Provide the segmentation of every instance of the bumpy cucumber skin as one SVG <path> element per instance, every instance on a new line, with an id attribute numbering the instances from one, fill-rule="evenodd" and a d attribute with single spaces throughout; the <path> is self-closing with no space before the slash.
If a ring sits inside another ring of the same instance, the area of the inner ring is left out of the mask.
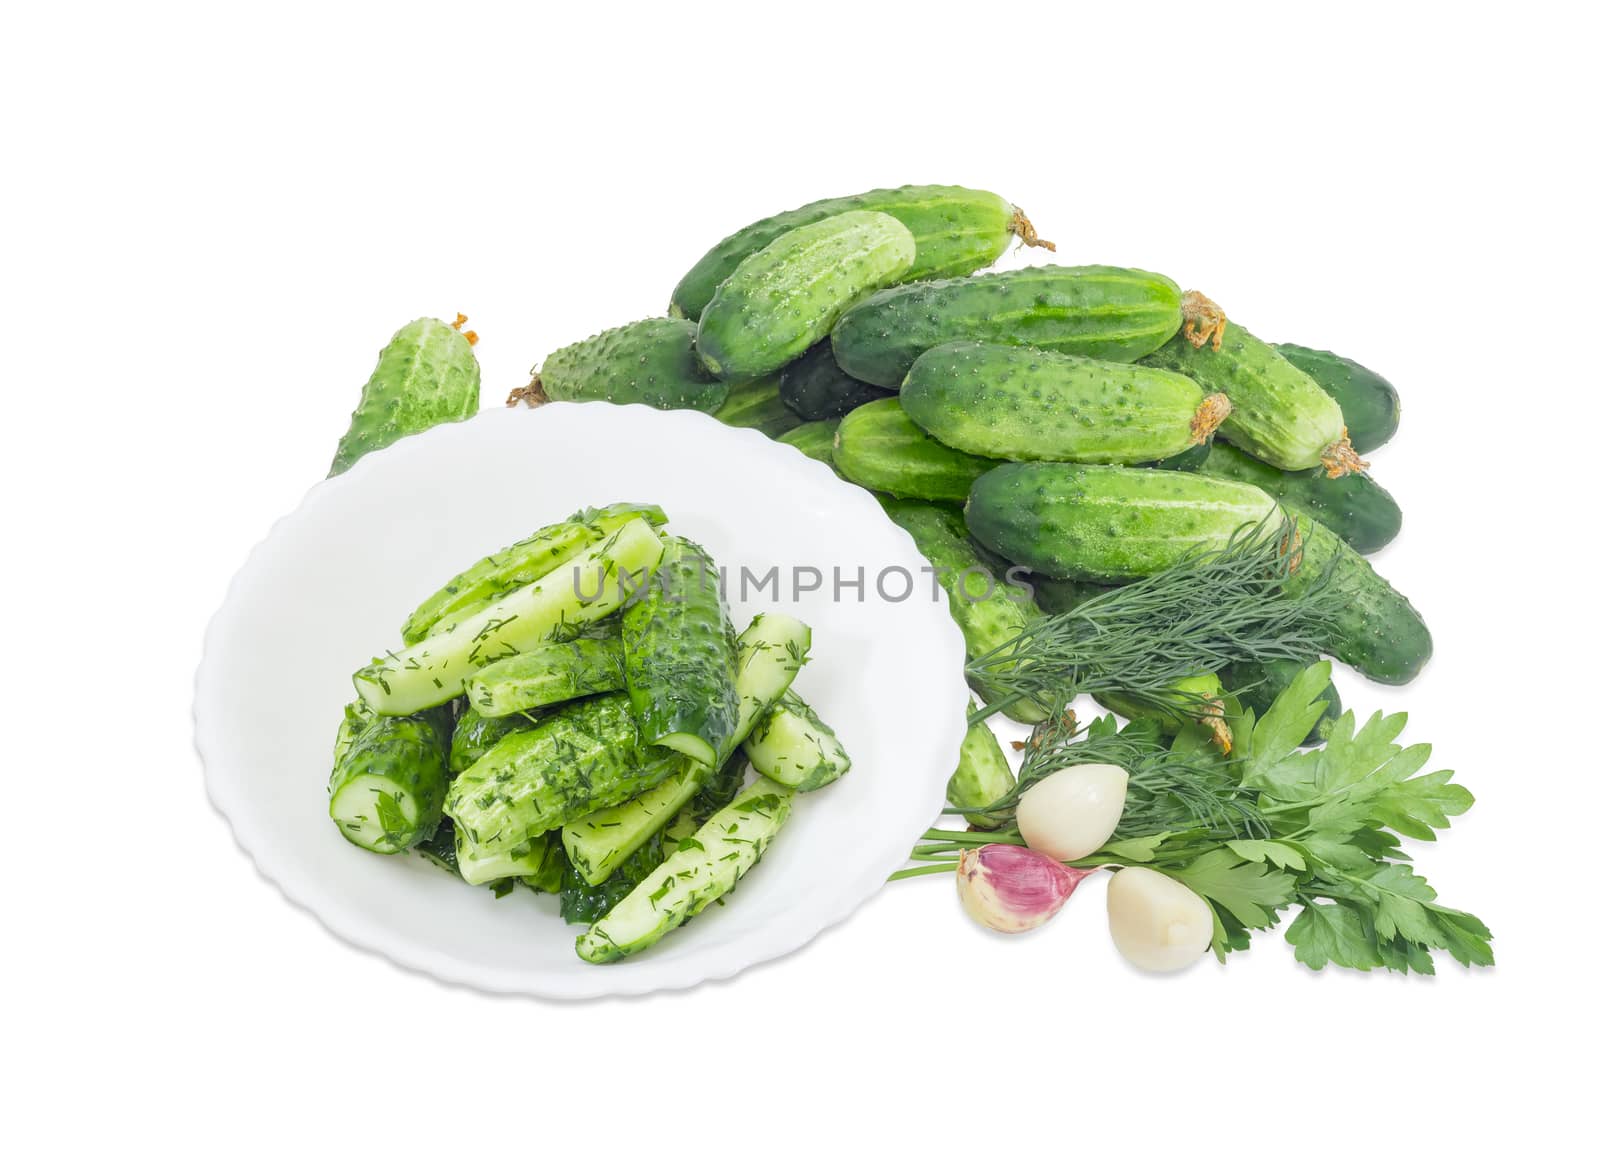
<path id="1" fill-rule="evenodd" d="M 1432 656 L 1431 633 L 1411 603 L 1373 570 L 1370 564 L 1332 531 L 1304 515 L 1297 522 L 1302 541 L 1301 561 L 1287 588 L 1302 591 L 1326 575 L 1328 583 L 1343 596 L 1331 635 L 1325 644 L 1325 650 L 1373 680 L 1387 684 L 1404 684 L 1415 678 Z"/>
<path id="2" fill-rule="evenodd" d="M 695 326 L 680 319 L 653 318 L 611 329 L 550 353 L 537 372 L 538 381 L 548 399 L 560 401 L 604 401 L 618 404 L 639 403 L 661 409 L 693 409 L 708 412 L 715 410 L 727 397 L 727 385 L 708 373 L 695 353 Z"/>
<path id="3" fill-rule="evenodd" d="M 1229 398 L 1233 409 L 1220 429 L 1221 436 L 1260 460 L 1285 470 L 1304 470 L 1321 467 L 1325 451 L 1343 437 L 1345 422 L 1337 402 L 1312 379 L 1272 348 L 1235 323 L 1228 322 L 1220 350 L 1207 343 L 1198 349 L 1180 334 L 1141 360 L 1144 364 L 1185 374 L 1207 391 L 1223 393 Z"/>
<path id="4" fill-rule="evenodd" d="M 900 279 L 916 259 L 915 239 L 901 223 L 885 214 L 854 210 L 789 232 L 743 261 L 720 287 L 701 315 L 695 344 L 702 362 L 716 377 L 733 382 L 747 381 L 777 372 L 827 335 L 844 310 L 866 293 Z"/>
<path id="5" fill-rule="evenodd" d="M 981 477 L 972 487 L 965 520 L 971 534 L 993 552 L 1050 576 L 1110 583 L 1133 579 L 1165 570 L 1191 551 L 1222 549 L 1241 525 L 1279 518 L 1274 500 L 1255 486 L 1181 472 L 1085 465 L 1021 463 L 1003 465 Z"/>
<path id="6" fill-rule="evenodd" d="M 1253 710 L 1257 719 L 1264 715 L 1278 696 L 1303 669 L 1303 665 L 1291 660 L 1277 660 L 1262 662 L 1237 662 L 1221 670 L 1218 675 L 1223 685 L 1238 702 L 1241 708 Z M 1342 713 L 1342 701 L 1336 688 L 1331 682 L 1321 695 L 1327 705 L 1323 714 L 1302 740 L 1302 746 L 1324 742 Z"/>
<path id="7" fill-rule="evenodd" d="M 782 402 L 777 377 L 771 377 L 732 387 L 724 403 L 713 412 L 713 417 L 730 426 L 757 430 L 771 438 L 777 439 L 801 425 L 804 420 Z"/>
<path id="8" fill-rule="evenodd" d="M 498 717 L 599 693 L 618 691 L 624 687 L 622 644 L 615 638 L 581 638 L 532 649 L 484 667 L 466 682 L 466 693 L 473 708 L 486 717 Z"/>
<path id="9" fill-rule="evenodd" d="M 450 742 L 450 722 L 448 709 L 435 709 L 405 717 L 376 717 L 351 742 L 334 769 L 329 783 L 331 815 L 342 790 L 366 778 L 379 778 L 396 788 L 396 813 L 408 812 L 411 818 L 405 827 L 392 830 L 377 817 L 365 820 L 364 830 L 377 823 L 384 831 L 381 836 L 362 841 L 340 824 L 341 833 L 360 847 L 379 853 L 395 853 L 431 836 L 439 824 L 449 778 L 447 754 Z M 409 802 L 399 802 L 398 793 L 404 793 Z"/>
<path id="10" fill-rule="evenodd" d="M 908 417 L 897 398 L 890 397 L 866 404 L 843 417 L 836 432 L 833 460 L 837 471 L 851 482 L 895 497 L 946 502 L 963 502 L 973 482 L 999 462 L 950 448 L 934 440 Z"/>
<path id="11" fill-rule="evenodd" d="M 1016 778 L 995 735 L 986 723 L 980 722 L 969 727 L 962 743 L 957 768 L 947 783 L 947 802 L 955 808 L 973 810 L 986 806 L 1008 793 L 1015 786 Z M 963 817 L 974 829 L 996 829 L 1002 822 L 1002 818 L 968 811 Z"/>
<path id="12" fill-rule="evenodd" d="M 434 318 L 420 318 L 401 328 L 381 351 L 376 368 L 365 385 L 347 431 L 341 439 L 329 471 L 330 476 L 344 472 L 362 456 L 441 423 L 463 420 L 478 412 L 480 403 L 480 368 L 469 340 L 449 324 Z"/>
<path id="13" fill-rule="evenodd" d="M 898 389 L 915 360 L 928 349 L 948 342 L 968 340 L 1027 346 L 1119 362 L 1131 362 L 1155 350 L 1175 334 L 1181 322 L 1181 294 L 1176 284 L 1159 274 L 1107 266 L 1041 266 L 974 277 L 910 284 L 878 292 L 845 312 L 830 337 L 838 365 L 853 377 L 889 389 Z"/>
<path id="14" fill-rule="evenodd" d="M 830 342 L 824 339 L 782 370 L 779 379 L 781 398 L 790 409 L 808 421 L 838 418 L 866 403 L 887 396 L 888 392 L 850 377 L 839 368 L 833 356 Z"/>
<path id="15" fill-rule="evenodd" d="M 803 423 L 778 437 L 777 441 L 793 446 L 808 457 L 829 465 L 833 465 L 833 447 L 837 430 L 840 423 L 840 419 L 826 419 Z"/>
<path id="16" fill-rule="evenodd" d="M 531 715 L 520 713 L 498 717 L 486 717 L 468 705 L 458 717 L 451 738 L 449 760 L 449 769 L 452 774 L 459 774 L 467 769 L 505 737 L 513 733 L 529 731 L 537 725 L 537 719 Z"/>
<path id="17" fill-rule="evenodd" d="M 907 186 L 873 190 L 860 195 L 822 200 L 755 222 L 717 243 L 680 282 L 672 295 L 671 314 L 696 321 L 719 287 L 745 259 L 789 231 L 848 211 L 867 210 L 889 214 L 909 229 L 915 241 L 916 256 L 912 266 L 901 275 L 904 280 L 953 277 L 968 274 L 989 265 L 1002 255 L 1011 241 L 1017 210 L 997 194 L 954 186 Z"/>
<path id="18" fill-rule="evenodd" d="M 1361 454 L 1382 446 L 1396 433 L 1400 419 L 1400 400 L 1397 390 L 1387 379 L 1359 363 L 1331 352 L 1280 342 L 1274 347 L 1282 356 L 1317 382 L 1340 406 L 1353 448 Z"/>
<path id="19" fill-rule="evenodd" d="M 1394 539 L 1401 527 L 1402 513 L 1392 496 L 1366 473 L 1332 478 L 1319 469 L 1289 473 L 1254 459 L 1234 447 L 1220 444 L 1198 469 L 1199 474 L 1249 483 L 1278 498 L 1289 510 L 1308 513 L 1364 555 L 1378 550 Z"/>
<path id="20" fill-rule="evenodd" d="M 769 779 L 798 793 L 810 792 L 830 784 L 850 770 L 851 761 L 832 728 L 821 719 L 812 707 L 791 691 L 787 691 L 757 724 L 743 744 L 743 751 L 756 771 Z"/>
<path id="21" fill-rule="evenodd" d="M 985 655 L 1012 640 L 1040 614 L 1027 591 L 994 572 L 968 541 L 966 528 L 959 512 L 925 502 L 883 499 L 884 510 L 897 525 L 910 534 L 918 550 L 935 570 L 935 578 L 946 593 L 949 612 L 963 635 L 969 660 Z M 1005 708 L 1006 715 L 1025 723 L 1035 723 L 1045 716 L 1042 707 L 1022 701 Z M 974 682 L 975 689 L 987 699 L 992 699 L 981 683 Z"/>
<path id="22" fill-rule="evenodd" d="M 1109 464 L 1135 464 L 1177 455 L 1196 443 L 1195 422 L 1204 394 L 1193 381 L 1178 373 L 1022 347 L 975 342 L 952 342 L 928 350 L 914 362 L 900 390 L 900 403 L 909 417 L 942 444 L 973 454 L 1015 461 L 1043 460 Z"/>
<path id="23" fill-rule="evenodd" d="M 1157 469 L 1190 471 L 1199 469 L 1208 458 L 1215 444 L 1214 438 L 1195 445 L 1176 455 L 1152 462 L 1146 465 Z"/>
<path id="24" fill-rule="evenodd" d="M 722 598 L 716 564 L 702 547 L 680 537 L 665 537 L 665 550 L 647 593 L 622 613 L 623 669 L 635 719 L 644 744 L 666 744 L 708 765 L 716 765 L 727 755 L 738 724 L 740 700 L 736 687 L 739 651 L 729 614 Z"/>

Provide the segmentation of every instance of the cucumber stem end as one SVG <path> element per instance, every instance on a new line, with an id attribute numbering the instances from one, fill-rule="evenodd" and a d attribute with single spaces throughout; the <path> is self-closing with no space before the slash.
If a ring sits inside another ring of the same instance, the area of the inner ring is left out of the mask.
<path id="1" fill-rule="evenodd" d="M 1326 448 L 1322 454 L 1321 461 L 1328 478 L 1335 479 L 1348 475 L 1364 473 L 1370 464 L 1359 456 L 1350 441 L 1347 428 L 1341 430 L 1341 438 Z"/>
<path id="2" fill-rule="evenodd" d="M 1221 307 L 1199 291 L 1189 290 L 1182 295 L 1180 310 L 1183 321 L 1183 335 L 1196 349 L 1203 348 L 1209 340 L 1213 350 L 1220 350 L 1227 325 L 1227 317 Z"/>
<path id="3" fill-rule="evenodd" d="M 539 375 L 535 372 L 530 382 L 525 386 L 513 389 L 508 396 L 506 402 L 506 407 L 514 407 L 523 402 L 530 408 L 535 408 L 551 401 L 543 388 Z"/>
<path id="4" fill-rule="evenodd" d="M 1042 248 L 1050 252 L 1056 252 L 1056 246 L 1053 242 L 1039 238 L 1035 228 L 1021 208 L 1014 206 L 1011 230 L 1022 242 L 1024 246 Z"/>
<path id="5" fill-rule="evenodd" d="M 1191 421 L 1192 446 L 1208 442 L 1231 413 L 1233 404 L 1224 393 L 1214 393 L 1204 396 Z"/>

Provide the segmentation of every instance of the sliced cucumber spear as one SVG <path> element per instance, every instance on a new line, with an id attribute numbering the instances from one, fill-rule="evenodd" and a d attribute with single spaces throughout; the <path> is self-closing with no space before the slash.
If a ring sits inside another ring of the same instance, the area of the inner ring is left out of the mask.
<path id="1" fill-rule="evenodd" d="M 596 509 L 586 509 L 474 563 L 427 598 L 413 612 L 402 629 L 402 639 L 409 646 L 488 606 L 509 592 L 544 577 L 586 549 L 598 544 L 631 519 L 643 518 L 656 527 L 666 523 L 666 514 L 657 506 L 620 503 Z"/>
<path id="2" fill-rule="evenodd" d="M 571 632 L 577 626 L 611 614 L 644 585 L 664 551 L 661 539 L 644 518 L 634 518 L 562 567 L 527 586 L 518 588 L 440 633 L 371 664 L 354 675 L 355 688 L 370 708 L 383 715 L 404 715 L 445 702 L 463 693 L 466 680 L 489 664 Z"/>
<path id="3" fill-rule="evenodd" d="M 343 746 L 330 780 L 329 813 L 344 836 L 354 844 L 377 853 L 394 854 L 431 835 L 438 826 L 449 777 L 447 759 L 449 740 L 448 710 L 435 710 L 411 716 L 376 718 Z"/>
<path id="4" fill-rule="evenodd" d="M 789 690 L 757 725 L 742 746 L 753 767 L 765 777 L 797 792 L 809 792 L 831 783 L 850 769 L 850 759 L 834 732 L 800 697 Z"/>
<path id="5" fill-rule="evenodd" d="M 467 681 L 465 690 L 472 707 L 485 717 L 493 718 L 594 694 L 621 690 L 624 686 L 622 644 L 617 638 L 582 638 L 535 648 L 486 666 Z"/>
<path id="6" fill-rule="evenodd" d="M 570 862 L 590 885 L 600 884 L 693 798 L 710 771 L 706 765 L 685 761 L 684 769 L 626 803 L 591 814 L 563 827 L 563 842 Z M 729 743 L 729 752 L 748 736 L 757 721 L 784 694 L 805 660 L 812 640 L 809 626 L 790 616 L 770 612 L 756 616 L 738 639 L 738 669 L 734 684 L 739 700 L 738 719 Z"/>
<path id="7" fill-rule="evenodd" d="M 793 792 L 769 782 L 757 782 L 715 814 L 597 923 L 576 939 L 577 955 L 592 963 L 608 963 L 648 948 L 730 890 L 757 863 L 773 837 L 790 816 Z"/>

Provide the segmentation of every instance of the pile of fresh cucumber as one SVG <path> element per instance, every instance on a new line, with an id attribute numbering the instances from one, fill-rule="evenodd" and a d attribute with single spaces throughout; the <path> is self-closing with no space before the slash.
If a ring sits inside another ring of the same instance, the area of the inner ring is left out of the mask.
<path id="1" fill-rule="evenodd" d="M 644 950 L 734 888 L 789 817 L 793 795 L 825 787 L 849 769 L 850 761 L 834 733 L 790 687 L 811 647 L 810 628 L 791 617 L 767 612 L 736 634 L 723 598 L 717 566 L 701 546 L 661 530 L 667 516 L 654 505 L 617 504 L 578 513 L 474 563 L 422 602 L 401 627 L 402 647 L 375 660 L 353 676 L 357 692 L 337 732 L 329 814 L 349 842 L 381 855 L 415 849 L 472 884 L 507 892 L 516 884 L 560 894 L 563 915 L 588 927 L 576 940 L 579 957 L 601 964 Z M 760 775 L 745 789 L 747 764 Z"/>

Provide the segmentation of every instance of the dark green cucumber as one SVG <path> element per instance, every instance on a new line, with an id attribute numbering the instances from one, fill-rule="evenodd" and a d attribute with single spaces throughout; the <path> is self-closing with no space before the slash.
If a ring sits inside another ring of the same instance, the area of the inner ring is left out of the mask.
<path id="1" fill-rule="evenodd" d="M 995 734 L 986 723 L 980 722 L 969 727 L 961 745 L 957 768 L 947 782 L 947 802 L 956 808 L 966 810 L 978 810 L 1000 799 L 1015 786 L 1016 778 Z M 977 812 L 965 812 L 964 819 L 975 829 L 995 829 L 1003 823 L 1003 817 Z"/>
<path id="2" fill-rule="evenodd" d="M 608 694 L 568 705 L 543 719 L 536 728 L 506 736 L 452 783 L 443 806 L 458 830 L 458 857 L 465 840 L 476 862 L 490 864 L 500 857 L 518 857 L 533 838 L 648 790 L 681 768 L 680 754 L 642 744 L 625 694 Z"/>
<path id="3" fill-rule="evenodd" d="M 1364 555 L 1384 547 L 1400 532 L 1402 512 L 1390 494 L 1365 473 L 1332 478 L 1323 469 L 1287 472 L 1258 461 L 1236 448 L 1225 444 L 1217 446 L 1211 455 L 1197 469 L 1200 474 L 1253 484 L 1282 502 L 1289 509 L 1311 515 Z"/>
<path id="4" fill-rule="evenodd" d="M 888 389 L 898 389 L 917 357 L 938 344 L 967 340 L 1019 345 L 1127 363 L 1156 350 L 1176 332 L 1181 322 L 1181 294 L 1176 284 L 1157 273 L 1103 266 L 1041 266 L 974 277 L 905 285 L 878 292 L 844 313 L 830 339 L 839 366 L 853 377 Z"/>
<path id="5" fill-rule="evenodd" d="M 1035 573 L 1027 576 L 1026 581 L 1032 587 L 1035 601 L 1042 611 L 1048 614 L 1057 614 L 1071 610 L 1086 601 L 1113 589 L 1113 587 L 1080 580 L 1055 578 Z"/>
<path id="6" fill-rule="evenodd" d="M 835 436 L 840 423 L 840 419 L 826 419 L 803 423 L 778 437 L 778 441 L 795 447 L 808 457 L 832 465 Z"/>
<path id="7" fill-rule="evenodd" d="M 868 211 L 851 211 L 791 230 L 741 262 L 718 289 L 701 314 L 695 341 L 701 362 L 718 377 L 731 382 L 749 381 L 778 371 L 827 335 L 843 311 L 866 293 L 897 281 L 915 262 L 915 241 L 911 233 L 892 216 Z"/>
<path id="8" fill-rule="evenodd" d="M 1330 352 L 1286 343 L 1279 343 L 1274 346 L 1282 356 L 1317 382 L 1340 406 L 1351 443 L 1356 451 L 1363 454 L 1380 447 L 1396 433 L 1400 418 L 1400 400 L 1396 388 L 1384 377 L 1354 361 Z"/>
<path id="9" fill-rule="evenodd" d="M 402 640 L 409 646 L 476 612 L 515 589 L 534 582 L 601 541 L 633 517 L 645 518 L 653 527 L 666 523 L 666 514 L 654 505 L 619 503 L 600 508 L 586 508 L 480 560 L 451 579 L 416 608 L 402 628 Z"/>
<path id="10" fill-rule="evenodd" d="M 705 370 L 695 351 L 696 326 L 681 319 L 652 318 L 609 330 L 551 353 L 534 373 L 533 383 L 512 395 L 536 403 L 543 401 L 602 401 L 620 404 L 638 403 L 661 409 L 691 409 L 712 412 L 727 398 L 727 385 Z"/>
<path id="11" fill-rule="evenodd" d="M 485 717 L 469 705 L 458 717 L 451 737 L 449 767 L 452 774 L 459 774 L 472 765 L 507 735 L 530 730 L 538 724 L 537 715 L 530 713 L 520 713 L 499 717 Z"/>
<path id="12" fill-rule="evenodd" d="M 1303 669 L 1303 665 L 1289 659 L 1263 662 L 1235 662 L 1217 673 L 1223 685 L 1242 707 L 1254 711 L 1257 720 L 1264 715 L 1278 696 Z M 1324 713 L 1308 732 L 1301 744 L 1308 745 L 1320 743 L 1326 740 L 1343 711 L 1340 695 L 1331 682 L 1321 695 L 1327 703 Z"/>
<path id="13" fill-rule="evenodd" d="M 1216 443 L 1215 439 L 1199 443 L 1176 455 L 1152 462 L 1148 466 L 1169 470 L 1196 470 L 1206 461 Z"/>
<path id="14" fill-rule="evenodd" d="M 1261 460 L 1287 471 L 1321 467 L 1334 476 L 1355 472 L 1364 468 L 1345 434 L 1345 421 L 1337 402 L 1312 379 L 1271 347 L 1234 322 L 1211 331 L 1199 330 L 1193 337 L 1210 336 L 1197 346 L 1186 331 L 1141 360 L 1147 365 L 1184 373 L 1207 391 L 1226 394 L 1233 408 L 1220 430 L 1221 436 Z M 1193 293 L 1185 295 L 1185 317 L 1190 320 L 1207 310 L 1210 317 L 1221 317 L 1213 302 Z"/>
<path id="15" fill-rule="evenodd" d="M 1039 240 L 1023 212 L 994 193 L 955 186 L 925 185 L 873 190 L 863 194 L 817 201 L 755 222 L 719 242 L 682 279 L 672 294 L 671 311 L 673 315 L 697 320 L 717 290 L 745 258 L 769 245 L 786 232 L 851 210 L 869 210 L 888 214 L 904 224 L 915 240 L 915 263 L 900 276 L 906 280 L 953 277 L 968 274 L 994 263 L 1016 235 L 1029 245 L 1055 246 Z"/>
<path id="16" fill-rule="evenodd" d="M 619 691 L 624 687 L 622 643 L 618 638 L 582 638 L 549 644 L 500 660 L 478 671 L 466 683 L 466 693 L 472 707 L 485 717 L 499 717 L 603 692 Z"/>
<path id="17" fill-rule="evenodd" d="M 949 448 L 929 436 L 906 415 L 897 397 L 870 402 L 843 417 L 836 433 L 833 460 L 838 472 L 853 483 L 897 497 L 949 502 L 963 502 L 974 480 L 997 465 L 996 461 Z"/>
<path id="18" fill-rule="evenodd" d="M 736 688 L 739 650 L 721 590 L 718 569 L 704 549 L 681 537 L 667 536 L 663 555 L 647 592 L 622 613 L 623 673 L 643 743 L 670 747 L 707 766 L 716 767 L 729 754 L 739 719 L 740 698 Z"/>
<path id="19" fill-rule="evenodd" d="M 900 403 L 912 421 L 944 445 L 973 454 L 1014 461 L 1039 460 L 1110 464 L 1137 464 L 1177 455 L 1193 446 L 1206 443 L 1228 414 L 1227 396 L 1206 394 L 1191 380 L 1178 373 L 1023 347 L 976 342 L 952 342 L 928 350 L 914 362 L 900 390 Z"/>
<path id="20" fill-rule="evenodd" d="M 1016 637 L 1040 613 L 1025 589 L 994 572 L 968 540 L 966 528 L 959 512 L 929 503 L 889 499 L 882 502 L 886 512 L 895 523 L 910 534 L 918 550 L 935 570 L 935 578 L 946 593 L 949 611 L 963 635 L 969 660 L 984 656 Z M 1025 723 L 1035 723 L 1045 715 L 1038 705 L 1023 701 L 1006 707 L 1006 714 Z M 975 684 L 976 690 L 987 699 L 993 699 L 981 684 Z"/>
<path id="21" fill-rule="evenodd" d="M 1309 517 L 1300 516 L 1298 526 L 1302 541 L 1300 564 L 1290 582 L 1290 590 L 1301 590 L 1323 581 L 1344 597 L 1324 650 L 1377 682 L 1388 684 L 1406 684 L 1419 673 L 1432 655 L 1432 637 L 1422 618 L 1408 600 L 1373 570 L 1370 564 L 1339 537 Z"/>
<path id="22" fill-rule="evenodd" d="M 804 420 L 783 403 L 777 378 L 768 378 L 732 387 L 724 404 L 713 412 L 713 416 L 726 425 L 757 430 L 771 438 L 777 439 L 802 424 Z"/>
<path id="23" fill-rule="evenodd" d="M 343 753 L 330 778 L 329 813 L 344 836 L 354 844 L 377 853 L 394 854 L 432 835 L 438 825 L 449 779 L 447 757 L 450 740 L 449 709 L 442 708 L 402 717 L 377 717 L 360 730 Z"/>
<path id="24" fill-rule="evenodd" d="M 439 424 L 467 419 L 478 412 L 480 404 L 480 368 L 472 348 L 476 337 L 459 331 L 463 316 L 453 325 L 434 318 L 420 318 L 401 328 L 380 352 L 377 365 L 365 386 L 346 433 L 341 439 L 328 475 L 341 474 L 364 455 Z"/>
<path id="25" fill-rule="evenodd" d="M 824 339 L 782 370 L 779 377 L 780 396 L 789 408 L 808 421 L 841 417 L 863 404 L 886 396 L 889 392 L 850 377 L 839 368 L 833 356 L 830 342 Z"/>
<path id="26" fill-rule="evenodd" d="M 1104 466 L 1022 463 L 999 466 L 974 483 L 965 513 L 970 534 L 999 555 L 1049 576 L 1105 583 L 1134 579 L 1164 570 L 1193 550 L 1221 550 L 1242 525 L 1283 518 L 1274 500 L 1255 486 L 1190 473 Z"/>

